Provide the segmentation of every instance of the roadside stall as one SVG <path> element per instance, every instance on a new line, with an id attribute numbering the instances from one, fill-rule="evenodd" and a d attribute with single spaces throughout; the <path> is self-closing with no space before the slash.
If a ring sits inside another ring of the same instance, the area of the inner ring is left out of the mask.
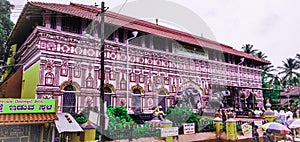
<path id="1" fill-rule="evenodd" d="M 35 141 L 33 142 L 52 141 L 52 132 L 54 120 L 58 119 L 55 112 L 56 108 L 55 100 L 47 99 L 6 99 L 2 98 L 4 99 L 0 99 L 0 142 L 10 142 L 15 141 L 22 142 Z"/>
<path id="2" fill-rule="evenodd" d="M 72 116 L 71 114 L 67 113 L 57 113 L 58 119 L 59 120 L 55 120 L 55 127 L 56 125 L 55 134 L 55 141 L 64 142 L 76 142 L 85 141 L 81 138 L 83 138 L 83 130 L 81 127 Z"/>

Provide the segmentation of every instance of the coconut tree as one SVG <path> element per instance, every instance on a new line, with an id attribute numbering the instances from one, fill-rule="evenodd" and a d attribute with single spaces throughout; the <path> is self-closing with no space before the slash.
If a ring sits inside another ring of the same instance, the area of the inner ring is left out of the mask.
<path id="1" fill-rule="evenodd" d="M 262 74 L 262 78 L 264 80 L 262 80 L 264 88 L 265 87 L 269 87 L 267 88 L 271 87 L 271 84 L 272 86 L 274 80 L 277 75 L 275 75 L 271 72 L 277 71 L 274 67 L 273 65 L 264 65 L 266 66 L 262 66 L 261 69 L 263 70 Z"/>
<path id="2" fill-rule="evenodd" d="M 262 52 L 260 51 L 256 53 L 255 56 L 261 59 L 266 59 L 268 57 Z"/>
<path id="3" fill-rule="evenodd" d="M 247 45 L 242 46 L 243 51 L 246 53 L 253 55 L 255 55 L 255 54 L 257 50 L 255 49 L 253 49 L 253 45 L 249 44 L 245 44 Z"/>
<path id="4" fill-rule="evenodd" d="M 297 60 L 293 58 L 287 58 L 286 61 L 283 61 L 283 65 L 282 67 L 278 67 L 278 69 L 283 70 L 278 73 L 279 75 L 282 74 L 283 74 L 282 82 L 283 81 L 287 83 L 287 84 L 292 85 L 293 83 L 293 78 L 295 77 L 299 77 L 300 75 L 296 70 L 300 68 L 297 63 Z"/>
<path id="5" fill-rule="evenodd" d="M 296 57 L 299 61 L 300 59 L 300 54 L 296 54 Z"/>

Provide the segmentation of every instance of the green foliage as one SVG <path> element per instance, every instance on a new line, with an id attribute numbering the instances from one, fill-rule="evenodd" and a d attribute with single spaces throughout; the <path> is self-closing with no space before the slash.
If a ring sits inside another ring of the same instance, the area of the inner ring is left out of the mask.
<path id="1" fill-rule="evenodd" d="M 132 122 L 133 120 L 129 115 L 127 112 L 127 111 L 126 107 L 117 106 L 114 108 L 110 106 L 109 106 L 107 110 L 108 110 L 108 114 L 110 118 L 111 117 L 118 118 L 124 122 Z"/>
<path id="2" fill-rule="evenodd" d="M 300 101 L 300 99 L 298 99 L 294 101 L 291 105 L 292 110 L 297 110 L 298 109 L 298 105 Z"/>
<path id="3" fill-rule="evenodd" d="M 87 122 L 87 118 L 84 117 L 84 116 L 80 116 L 75 119 L 77 123 L 82 124 L 86 122 Z"/>
<path id="4" fill-rule="evenodd" d="M 122 107 L 118 106 L 114 108 L 110 106 L 109 106 L 107 110 L 108 115 L 109 119 L 108 129 L 119 129 L 134 123 L 133 119 L 129 116 L 127 112 L 126 107 Z"/>
<path id="5" fill-rule="evenodd" d="M 107 110 L 108 115 L 109 119 L 108 130 L 105 131 L 106 134 L 108 138 L 113 139 L 125 139 L 129 138 L 131 131 L 132 133 L 133 138 L 148 137 L 155 136 L 159 136 L 159 130 L 154 128 L 151 124 L 146 123 L 142 125 L 135 124 L 133 120 L 128 114 L 126 108 L 127 107 L 122 107 L 118 106 L 114 108 L 110 106 L 109 106 Z"/>
<path id="6" fill-rule="evenodd" d="M 82 124 L 88 121 L 87 119 L 88 118 L 83 115 L 84 114 L 79 113 L 81 114 L 75 113 L 72 115 L 74 117 L 77 123 Z"/>
<path id="7" fill-rule="evenodd" d="M 8 57 L 8 55 L 4 55 L 9 52 L 4 50 L 6 49 L 9 50 L 9 48 L 5 48 L 5 44 L 8 37 L 12 29 L 14 24 L 13 23 L 10 19 L 11 9 L 13 9 L 14 6 L 10 4 L 10 2 L 6 0 L 0 0 L 0 19 L 1 19 L 0 22 L 0 60 L 4 60 L 3 59 Z"/>
<path id="8" fill-rule="evenodd" d="M 195 123 L 199 121 L 200 119 L 200 117 L 193 113 L 193 109 L 190 107 L 180 107 L 176 106 L 173 108 L 168 108 L 166 115 L 167 115 L 166 118 L 167 119 L 173 122 L 174 123 L 187 123 L 185 122 L 191 123 Z"/>

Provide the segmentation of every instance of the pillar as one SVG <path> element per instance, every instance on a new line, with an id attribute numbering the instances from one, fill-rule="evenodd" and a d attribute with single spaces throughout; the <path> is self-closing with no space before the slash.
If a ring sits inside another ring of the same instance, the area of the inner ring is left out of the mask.
<path id="1" fill-rule="evenodd" d="M 220 117 L 216 117 L 215 119 L 214 117 L 213 123 L 214 121 L 214 126 L 216 129 L 216 134 L 217 138 L 219 138 L 221 134 L 222 128 L 223 122 L 222 124 L 222 119 Z"/>
<path id="2" fill-rule="evenodd" d="M 167 128 L 172 127 L 172 122 L 168 121 L 164 121 L 160 122 L 161 127 L 163 128 Z M 173 136 L 168 136 L 167 138 L 166 136 L 165 142 L 173 142 Z"/>
<path id="3" fill-rule="evenodd" d="M 236 141 L 237 139 L 237 133 L 236 124 L 236 120 L 235 120 L 231 118 L 227 120 L 226 123 L 226 137 L 228 141 Z"/>
<path id="4" fill-rule="evenodd" d="M 267 122 L 274 122 L 275 118 L 274 113 L 271 109 L 271 103 L 270 105 L 269 100 L 267 100 L 266 108 L 268 109 L 264 112 L 264 114 L 266 123 Z"/>

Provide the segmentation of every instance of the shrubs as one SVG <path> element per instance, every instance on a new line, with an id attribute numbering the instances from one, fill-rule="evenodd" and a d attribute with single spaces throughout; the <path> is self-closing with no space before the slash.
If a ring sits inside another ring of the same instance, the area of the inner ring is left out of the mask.
<path id="1" fill-rule="evenodd" d="M 213 126 L 213 118 L 205 116 L 201 117 L 197 115 L 199 114 L 193 113 L 193 109 L 190 107 L 180 107 L 176 106 L 173 108 L 168 108 L 166 119 L 167 119 L 173 122 L 173 124 L 175 127 L 179 127 L 179 133 L 182 134 L 183 132 L 182 122 L 183 123 L 195 123 L 195 130 L 197 133 L 202 132 L 208 132 L 213 131 L 215 130 Z"/>

